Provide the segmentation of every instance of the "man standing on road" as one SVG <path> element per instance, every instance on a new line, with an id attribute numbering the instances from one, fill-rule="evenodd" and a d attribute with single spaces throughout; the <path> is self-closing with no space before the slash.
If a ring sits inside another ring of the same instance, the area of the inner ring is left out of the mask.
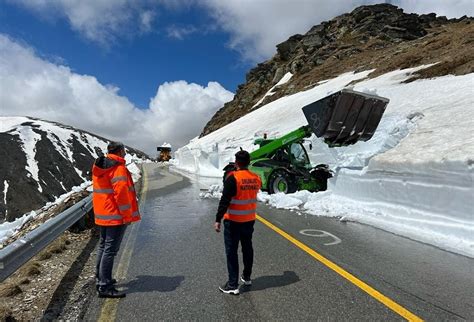
<path id="1" fill-rule="evenodd" d="M 95 218 L 95 222 L 100 228 L 100 239 L 97 254 L 96 275 L 97 289 L 99 297 L 112 298 L 118 298 L 125 297 L 125 293 L 118 291 L 115 287 L 116 280 L 112 278 L 112 274 L 114 259 L 118 251 L 127 225 L 140 219 L 136 195 L 132 178 L 128 170 L 125 165 L 125 149 L 123 144 L 119 142 L 112 142 L 107 146 L 108 156 L 102 156 L 95 160 L 92 171 L 93 189 L 93 206 Z"/>
<path id="2" fill-rule="evenodd" d="M 224 183 L 223 193 L 219 205 L 214 226 L 216 232 L 220 232 L 222 218 L 224 218 L 224 238 L 227 262 L 228 274 L 228 281 L 224 285 L 219 287 L 219 290 L 227 294 L 239 295 L 238 275 L 239 273 L 238 252 L 239 241 L 241 243 L 242 249 L 244 268 L 240 280 L 247 286 L 252 285 L 251 278 L 253 259 L 252 237 L 256 216 L 257 198 L 257 194 L 261 186 L 261 181 L 260 177 L 247 169 L 250 162 L 250 154 L 246 151 L 242 150 L 235 153 L 235 164 L 237 169 L 227 174 Z"/>

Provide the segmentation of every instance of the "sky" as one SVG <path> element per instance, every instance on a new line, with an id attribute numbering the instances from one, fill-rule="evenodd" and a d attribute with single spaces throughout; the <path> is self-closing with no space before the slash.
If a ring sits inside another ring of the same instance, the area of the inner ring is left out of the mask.
<path id="1" fill-rule="evenodd" d="M 211 116 L 233 97 L 238 85 L 244 83 L 246 73 L 256 64 L 272 57 L 275 53 L 275 46 L 295 33 L 305 33 L 314 25 L 349 11 L 362 4 L 372 4 L 378 2 L 370 0 L 327 1 L 319 0 L 84 0 L 80 1 L 58 0 L 0 0 L 0 116 L 18 115 L 38 117 L 71 125 L 114 140 L 119 140 L 152 155 L 156 153 L 156 146 L 168 141 L 177 149 L 199 134 Z M 391 0 L 393 4 L 400 6 L 407 12 L 427 13 L 432 12 L 450 17 L 474 16 L 473 0 Z"/>

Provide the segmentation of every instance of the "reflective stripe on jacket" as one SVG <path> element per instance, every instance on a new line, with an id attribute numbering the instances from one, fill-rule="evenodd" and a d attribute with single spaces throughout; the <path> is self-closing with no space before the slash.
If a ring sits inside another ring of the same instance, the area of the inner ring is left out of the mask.
<path id="1" fill-rule="evenodd" d="M 93 206 L 95 218 L 95 223 L 100 226 L 115 226 L 130 223 L 140 220 L 140 216 L 133 181 L 129 172 L 125 165 L 125 160 L 119 156 L 110 153 L 107 157 L 101 157 L 96 160 L 93 166 L 92 172 L 93 190 Z"/>
<path id="2" fill-rule="evenodd" d="M 230 204 L 224 216 L 224 219 L 239 222 L 246 222 L 256 220 L 257 194 L 261 186 L 261 180 L 259 176 L 248 170 L 238 170 L 231 173 L 236 181 L 236 185 L 237 191 L 235 196 L 231 198 Z"/>

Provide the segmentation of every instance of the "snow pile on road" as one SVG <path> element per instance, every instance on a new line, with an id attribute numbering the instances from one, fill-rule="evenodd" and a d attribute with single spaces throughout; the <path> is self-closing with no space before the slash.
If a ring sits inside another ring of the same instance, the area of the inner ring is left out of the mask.
<path id="1" fill-rule="evenodd" d="M 220 199 L 222 195 L 222 188 L 218 184 L 214 184 L 209 187 L 208 191 L 200 193 L 200 197 L 206 199 Z"/>
<path id="2" fill-rule="evenodd" d="M 352 146 L 329 149 L 319 138 L 311 137 L 313 148 L 309 153 L 312 164 L 327 163 L 335 172 L 335 177 L 330 180 L 328 192 L 311 194 L 303 192 L 291 195 L 261 197 L 274 206 L 291 209 L 298 208 L 315 215 L 336 216 L 372 225 L 414 239 L 474 258 L 474 188 L 473 184 L 474 154 L 474 99 L 473 94 L 474 74 L 459 76 L 447 76 L 404 83 L 414 72 L 427 66 L 395 71 L 371 79 L 365 79 L 372 72 L 347 73 L 323 83 L 309 90 L 278 99 L 202 138 L 197 138 L 176 152 L 173 163 L 177 168 L 203 176 L 221 177 L 223 167 L 228 163 L 239 148 L 254 150 L 253 140 L 267 132 L 269 137 L 277 137 L 306 124 L 301 108 L 306 105 L 348 86 L 352 81 L 361 80 L 352 88 L 358 91 L 371 92 L 390 99 L 389 105 L 373 138 L 367 142 L 360 142 Z"/>

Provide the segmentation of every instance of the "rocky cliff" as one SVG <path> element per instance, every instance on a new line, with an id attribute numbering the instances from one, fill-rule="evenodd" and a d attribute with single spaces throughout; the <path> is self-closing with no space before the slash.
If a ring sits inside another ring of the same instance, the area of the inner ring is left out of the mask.
<path id="1" fill-rule="evenodd" d="M 269 60 L 259 64 L 246 75 L 246 83 L 239 86 L 233 101 L 227 103 L 215 114 L 202 131 L 201 136 L 208 134 L 271 101 L 316 86 L 319 82 L 347 72 L 376 69 L 368 77 L 376 76 L 389 71 L 427 64 L 435 64 L 415 75 L 411 80 L 450 74 L 458 75 L 474 72 L 474 25 L 472 17 L 462 17 L 458 19 L 448 19 L 433 13 L 422 15 L 404 13 L 402 9 L 390 4 L 380 4 L 359 7 L 349 13 L 312 27 L 305 35 L 293 35 L 286 41 L 277 45 L 277 53 Z M 274 87 L 287 72 L 292 74 L 290 81 L 278 86 Z M 264 96 L 273 87 L 270 95 Z"/>

